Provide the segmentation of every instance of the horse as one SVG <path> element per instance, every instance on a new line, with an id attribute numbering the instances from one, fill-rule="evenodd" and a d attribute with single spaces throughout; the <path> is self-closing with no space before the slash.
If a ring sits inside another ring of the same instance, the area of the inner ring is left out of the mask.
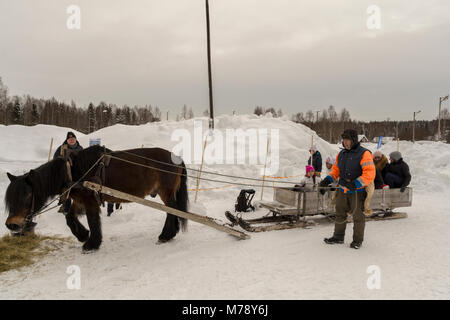
<path id="1" fill-rule="evenodd" d="M 184 161 L 169 151 L 161 148 L 142 148 L 119 151 L 113 151 L 97 145 L 83 150 L 72 152 L 65 158 L 59 158 L 52 160 L 21 176 L 17 176 L 7 173 L 10 182 L 5 195 L 6 210 L 8 214 L 5 226 L 13 232 L 21 232 L 33 216 L 42 209 L 47 201 L 53 197 L 64 194 L 70 187 L 69 196 L 73 201 L 69 211 L 65 216 L 66 222 L 74 236 L 83 244 L 83 252 L 98 250 L 102 242 L 102 236 L 100 215 L 101 211 L 99 197 L 97 193 L 82 187 L 82 181 L 93 181 L 128 194 L 143 198 L 149 195 L 154 197 L 158 194 L 165 205 L 186 212 L 188 208 L 187 175 Z M 163 229 L 158 239 L 161 244 L 174 238 L 181 228 L 185 232 L 187 225 L 187 220 L 167 213 Z M 118 199 L 108 195 L 102 195 L 102 200 L 112 203 L 129 202 L 123 199 Z M 78 217 L 83 214 L 87 216 L 89 231 L 79 222 Z"/>

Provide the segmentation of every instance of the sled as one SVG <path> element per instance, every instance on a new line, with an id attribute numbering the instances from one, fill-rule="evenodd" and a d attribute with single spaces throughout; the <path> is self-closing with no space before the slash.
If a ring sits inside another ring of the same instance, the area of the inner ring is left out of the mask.
<path id="1" fill-rule="evenodd" d="M 164 205 L 159 203 L 132 195 L 91 182 L 86 181 L 82 184 L 85 188 L 114 197 L 118 199 L 124 200 L 137 203 L 146 206 L 184 218 L 213 228 L 220 231 L 225 232 L 239 239 L 247 239 L 251 237 L 243 232 L 232 228 L 216 219 L 209 217 L 190 212 L 186 212 L 173 208 Z"/>
<path id="2" fill-rule="evenodd" d="M 318 219 L 310 219 L 311 217 L 321 215 L 333 222 L 335 215 L 335 205 L 333 200 L 334 192 L 329 190 L 323 195 L 316 191 L 295 190 L 292 188 L 285 188 L 277 187 L 274 191 L 273 201 L 260 201 L 260 206 L 269 210 L 269 213 L 263 217 L 248 219 L 242 217 L 248 213 L 238 213 L 232 214 L 229 210 L 224 214 L 231 223 L 231 226 L 238 225 L 245 230 L 251 232 L 258 232 L 296 228 L 302 227 L 303 228 L 309 227 L 317 223 Z M 406 188 L 405 192 L 401 193 L 399 189 L 376 189 L 371 200 L 371 207 L 373 214 L 366 217 L 366 221 L 376 221 L 398 219 L 407 217 L 407 213 L 403 212 L 393 212 L 394 208 L 409 207 L 412 205 L 412 188 Z M 346 222 L 352 222 L 352 217 L 350 214 Z"/>

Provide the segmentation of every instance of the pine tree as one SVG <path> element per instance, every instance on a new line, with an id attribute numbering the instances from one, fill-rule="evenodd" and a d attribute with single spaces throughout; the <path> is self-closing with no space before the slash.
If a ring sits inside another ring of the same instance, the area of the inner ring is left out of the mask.
<path id="1" fill-rule="evenodd" d="M 12 119 L 14 124 L 22 124 L 23 122 L 23 115 L 21 107 L 19 102 L 17 101 L 16 101 L 12 110 Z"/>
<path id="2" fill-rule="evenodd" d="M 39 113 L 37 107 L 38 106 L 34 103 L 32 104 L 31 117 L 31 124 L 34 125 L 38 124 L 39 122 Z"/>
<path id="3" fill-rule="evenodd" d="M 88 133 L 94 132 L 95 130 L 95 125 L 96 121 L 95 116 L 95 111 L 94 106 L 91 102 L 88 107 Z"/>

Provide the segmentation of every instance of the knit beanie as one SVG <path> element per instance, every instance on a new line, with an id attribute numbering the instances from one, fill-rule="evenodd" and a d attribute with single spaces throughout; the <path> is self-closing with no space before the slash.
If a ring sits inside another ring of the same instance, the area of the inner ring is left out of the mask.
<path id="1" fill-rule="evenodd" d="M 66 140 L 72 137 L 75 138 L 76 138 L 76 135 L 72 132 L 71 131 L 67 133 Z"/>
<path id="2" fill-rule="evenodd" d="M 389 154 L 390 158 L 391 158 L 396 161 L 400 160 L 402 157 L 401 153 L 399 151 L 395 151 L 391 153 L 390 152 L 390 156 Z"/>
<path id="3" fill-rule="evenodd" d="M 311 165 L 307 165 L 306 168 L 306 173 L 310 172 L 311 171 L 315 171 L 315 170 Z"/>
<path id="4" fill-rule="evenodd" d="M 374 159 L 376 157 L 382 157 L 382 152 L 378 150 L 376 150 L 373 154 Z"/>

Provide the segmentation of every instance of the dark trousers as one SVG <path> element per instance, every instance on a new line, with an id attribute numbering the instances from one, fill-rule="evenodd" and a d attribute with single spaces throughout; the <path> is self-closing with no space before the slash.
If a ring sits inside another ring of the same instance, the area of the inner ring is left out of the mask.
<path id="1" fill-rule="evenodd" d="M 342 191 L 338 189 L 337 191 L 336 206 L 336 217 L 334 233 L 334 237 L 340 239 L 344 239 L 347 222 L 347 214 L 351 213 L 353 217 L 353 241 L 362 243 L 364 239 L 365 221 L 365 216 L 363 212 L 364 208 L 364 203 L 366 196 L 366 191 L 350 194 L 346 194 Z"/>
<path id="2" fill-rule="evenodd" d="M 64 211 L 65 213 L 69 213 L 69 212 L 71 205 L 72 201 L 71 198 L 68 198 L 64 203 Z"/>
<path id="3" fill-rule="evenodd" d="M 108 201 L 107 206 L 107 213 L 109 217 L 113 212 L 114 210 L 114 203 L 109 203 Z"/>
<path id="4" fill-rule="evenodd" d="M 109 216 L 113 213 L 114 209 L 114 203 L 109 203 L 108 201 L 107 206 L 107 215 Z M 116 211 L 118 208 L 119 210 L 120 204 L 120 203 L 116 203 L 115 206 Z"/>
<path id="5" fill-rule="evenodd" d="M 389 185 L 390 188 L 400 188 L 402 185 L 403 181 L 401 177 L 397 175 L 390 172 L 388 173 L 387 173 L 384 179 L 385 183 Z"/>

